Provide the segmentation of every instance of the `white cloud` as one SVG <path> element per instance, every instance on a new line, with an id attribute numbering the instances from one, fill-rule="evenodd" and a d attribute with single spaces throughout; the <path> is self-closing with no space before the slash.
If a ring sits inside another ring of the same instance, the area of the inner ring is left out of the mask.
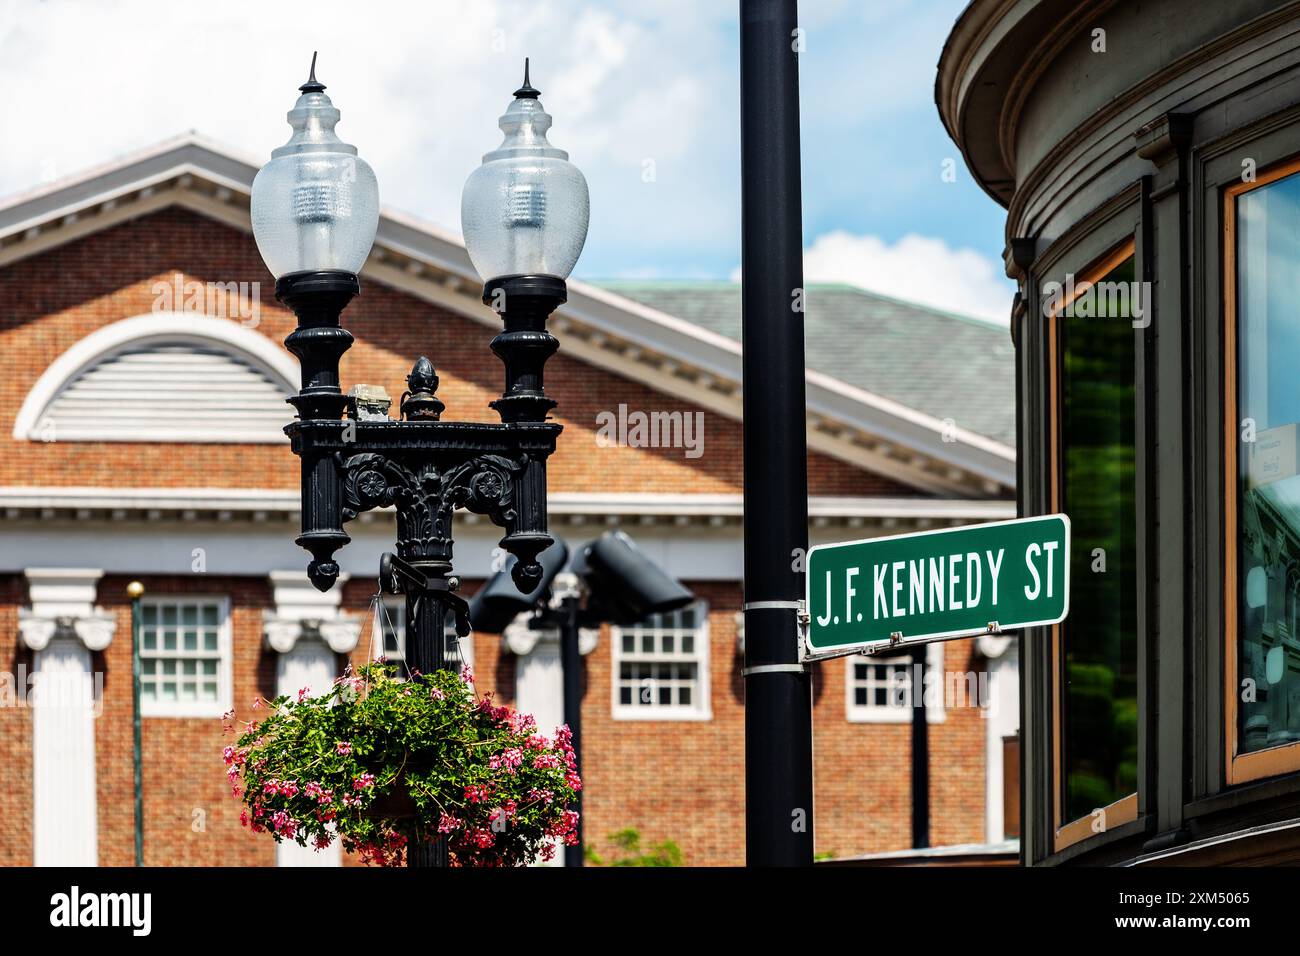
<path id="1" fill-rule="evenodd" d="M 891 245 L 874 235 L 856 235 L 840 230 L 821 234 L 804 253 L 805 282 L 844 282 L 880 294 L 1006 325 L 1015 286 L 1005 276 L 1000 262 L 970 249 L 952 249 L 941 239 L 910 234 Z"/>
<path id="2" fill-rule="evenodd" d="M 583 169 L 591 186 L 593 218 L 588 250 L 625 257 L 641 243 L 645 258 L 681 239 L 683 221 L 730 222 L 729 197 L 720 187 L 732 170 L 712 162 L 702 176 L 687 173 L 722 118 L 735 114 L 733 65 L 718 55 L 717 44 L 734 12 L 682 0 L 663 0 L 650 10 L 631 0 L 416 0 L 364 4 L 318 0 L 306 6 L 249 0 L 194 4 L 163 0 L 44 3 L 27 0 L 0 0 L 0 131 L 0 196 L 84 170 L 192 129 L 255 159 L 265 159 L 291 132 L 283 116 L 293 104 L 313 50 L 320 50 L 319 75 L 342 114 L 339 132 L 376 169 L 382 202 L 458 232 L 461 188 L 470 171 L 501 141 L 496 123 L 521 79 L 524 55 L 532 56 L 532 78 L 555 121 L 551 137 Z M 658 183 L 642 182 L 642 163 L 648 157 L 657 163 Z M 700 245 L 720 239 L 699 228 Z"/>

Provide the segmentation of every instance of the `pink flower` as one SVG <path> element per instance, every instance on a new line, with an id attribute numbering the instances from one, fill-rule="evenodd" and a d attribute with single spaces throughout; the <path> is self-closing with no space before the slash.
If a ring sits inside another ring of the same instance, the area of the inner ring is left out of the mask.
<path id="1" fill-rule="evenodd" d="M 272 829 L 277 833 L 286 838 L 292 839 L 296 833 L 298 826 L 297 822 L 286 812 L 282 810 L 273 814 L 271 818 Z"/>
<path id="2" fill-rule="evenodd" d="M 475 681 L 473 670 L 469 664 L 463 664 L 460 673 L 460 679 L 467 684 L 473 684 Z"/>
<path id="3" fill-rule="evenodd" d="M 431 697 L 435 700 L 444 700 L 446 696 L 442 690 L 434 686 L 431 690 Z"/>
<path id="4" fill-rule="evenodd" d="M 326 849 L 332 844 L 332 839 L 327 835 L 323 834 L 319 834 L 313 838 L 313 842 L 314 848 L 318 851 Z"/>
<path id="5" fill-rule="evenodd" d="M 576 830 L 579 814 L 575 811 L 565 809 L 559 818 L 545 831 L 550 835 L 558 837 L 566 837 L 572 834 L 576 844 Z M 566 838 L 565 842 L 570 842 Z"/>
<path id="6" fill-rule="evenodd" d="M 566 773 L 566 783 L 570 788 L 576 792 L 580 792 L 583 788 L 581 779 L 576 771 L 571 770 Z"/>
<path id="7" fill-rule="evenodd" d="M 306 700 L 310 692 L 310 687 L 302 687 L 297 693 L 297 701 L 300 703 Z"/>
<path id="8" fill-rule="evenodd" d="M 352 746 L 350 742 L 342 741 L 336 744 L 336 753 L 340 755 L 348 755 L 352 753 Z"/>
<path id="9" fill-rule="evenodd" d="M 465 799 L 472 803 L 478 803 L 485 802 L 489 794 L 488 786 L 484 785 L 469 785 L 464 787 L 464 795 Z"/>
<path id="10" fill-rule="evenodd" d="M 494 769 L 505 769 L 511 776 L 523 763 L 523 752 L 518 748 L 509 748 L 501 754 L 492 756 L 489 760 L 489 768 Z"/>
<path id="11" fill-rule="evenodd" d="M 554 859 L 556 852 L 556 845 L 552 843 L 547 843 L 542 846 L 541 853 L 541 858 L 543 862 L 548 862 Z"/>
<path id="12" fill-rule="evenodd" d="M 560 764 L 559 758 L 555 755 L 551 753 L 538 753 L 533 760 L 533 767 L 536 769 L 551 769 L 558 768 Z"/>
<path id="13" fill-rule="evenodd" d="M 512 732 L 523 735 L 528 734 L 535 730 L 537 726 L 535 720 L 531 715 L 517 712 L 511 712 L 507 719 L 508 724 Z"/>
<path id="14" fill-rule="evenodd" d="M 354 790 L 363 790 L 373 785 L 376 779 L 373 774 L 367 773 L 362 773 L 354 779 L 352 785 Z"/>
<path id="15" fill-rule="evenodd" d="M 445 813 L 440 814 L 438 828 L 438 832 L 444 834 L 450 833 L 456 829 L 461 825 L 460 821 L 456 818 Z"/>

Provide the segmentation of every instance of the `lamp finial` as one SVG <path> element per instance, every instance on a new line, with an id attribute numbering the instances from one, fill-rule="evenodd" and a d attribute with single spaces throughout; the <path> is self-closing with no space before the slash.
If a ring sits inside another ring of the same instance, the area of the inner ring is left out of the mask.
<path id="1" fill-rule="evenodd" d="M 299 90 L 304 93 L 317 92 L 322 92 L 326 89 L 325 85 L 319 82 L 315 76 L 315 68 L 318 51 L 314 50 L 307 82 L 300 86 Z"/>
<path id="2" fill-rule="evenodd" d="M 523 99 L 527 98 L 536 99 L 540 96 L 540 91 L 532 86 L 529 79 L 529 58 L 525 58 L 525 73 L 523 85 L 513 93 L 517 99 Z"/>

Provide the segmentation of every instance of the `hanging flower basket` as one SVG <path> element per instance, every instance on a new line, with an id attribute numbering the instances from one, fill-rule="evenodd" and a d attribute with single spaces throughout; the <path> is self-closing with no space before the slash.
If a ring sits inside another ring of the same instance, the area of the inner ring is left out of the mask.
<path id="1" fill-rule="evenodd" d="M 312 698 L 304 692 L 269 702 L 270 716 L 250 724 L 224 754 L 233 793 L 245 803 L 240 822 L 255 832 L 323 849 L 336 840 L 370 864 L 402 865 L 408 845 L 446 838 L 451 865 L 513 866 L 553 857 L 557 843 L 576 843 L 577 812 L 568 809 L 581 788 L 567 726 L 558 729 L 553 740 L 540 735 L 533 717 L 493 704 L 490 697 L 476 698 L 469 668 L 399 678 L 397 665 L 379 662 L 337 679 L 331 693 Z"/>

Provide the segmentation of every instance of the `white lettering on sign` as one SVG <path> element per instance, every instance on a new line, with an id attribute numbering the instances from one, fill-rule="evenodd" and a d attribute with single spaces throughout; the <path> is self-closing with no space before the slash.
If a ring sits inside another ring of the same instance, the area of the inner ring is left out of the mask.
<path id="1" fill-rule="evenodd" d="M 874 565 L 873 570 L 873 580 L 874 584 L 873 591 L 874 596 L 873 605 L 873 618 L 878 620 L 881 616 L 882 610 L 886 619 L 889 615 L 888 608 L 884 593 L 884 580 L 888 570 L 888 565 Z"/>
<path id="2" fill-rule="evenodd" d="M 1006 549 L 961 552 L 935 557 L 872 564 L 872 617 L 876 620 L 908 617 L 912 615 L 982 607 L 996 608 L 999 602 L 999 580 Z M 1025 597 L 1030 600 L 1054 597 L 1055 553 L 1059 548 L 1059 541 L 1033 542 L 1026 548 L 1025 561 L 1032 582 L 1024 586 Z M 823 614 L 817 617 L 818 626 L 861 621 L 865 613 L 855 608 L 855 599 L 861 596 L 854 580 L 861 574 L 861 567 L 845 568 L 843 617 L 832 614 L 833 573 L 828 569 L 825 577 L 826 599 Z"/>
<path id="3" fill-rule="evenodd" d="M 998 602 L 997 582 L 1004 551 L 1004 549 L 999 549 L 996 562 L 991 551 L 985 551 L 989 562 L 991 575 L 992 605 L 996 606 Z"/>
<path id="4" fill-rule="evenodd" d="M 897 618 L 981 606 L 987 593 L 990 609 L 998 604 L 998 582 L 1005 549 L 977 552 L 961 552 L 937 557 L 879 563 L 872 566 L 872 616 L 874 620 Z M 862 620 L 862 611 L 854 611 L 854 598 L 859 594 L 852 581 L 862 569 L 855 567 L 845 571 L 845 622 Z M 816 621 L 821 627 L 831 622 L 832 581 L 831 571 L 826 571 L 826 611 Z"/>
<path id="5" fill-rule="evenodd" d="M 846 569 L 846 590 L 845 613 L 845 621 L 849 622 L 853 620 L 852 615 L 852 606 L 853 598 L 857 593 L 853 584 L 853 580 L 861 570 L 857 567 Z M 828 606 L 829 604 L 829 574 L 828 576 Z"/>
<path id="6" fill-rule="evenodd" d="M 957 596 L 957 588 L 960 583 L 960 577 L 957 570 L 961 558 L 961 554 L 950 554 L 948 560 L 948 607 L 952 610 L 962 609 L 964 606 Z"/>
<path id="7" fill-rule="evenodd" d="M 1041 593 L 1043 583 L 1040 577 L 1038 569 L 1035 563 L 1035 559 L 1045 555 L 1046 559 L 1045 573 L 1046 585 L 1046 597 L 1051 598 L 1054 592 L 1053 571 L 1054 553 L 1059 546 L 1057 541 L 1049 541 L 1041 544 L 1035 543 L 1030 544 L 1026 550 L 1026 564 L 1032 579 L 1032 585 L 1023 586 L 1026 598 L 1030 600 L 1036 600 Z"/>

